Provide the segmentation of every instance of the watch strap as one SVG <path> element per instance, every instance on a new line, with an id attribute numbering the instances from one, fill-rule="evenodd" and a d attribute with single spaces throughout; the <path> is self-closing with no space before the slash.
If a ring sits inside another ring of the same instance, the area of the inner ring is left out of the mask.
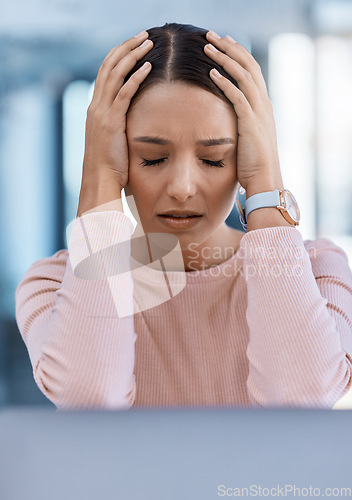
<path id="1" fill-rule="evenodd" d="M 263 192 L 255 194 L 251 196 L 245 201 L 243 209 L 244 210 L 245 222 L 247 223 L 249 213 L 254 210 L 258 208 L 267 207 L 275 207 L 280 206 L 280 196 L 279 191 L 277 188 L 276 190 L 267 192 Z"/>

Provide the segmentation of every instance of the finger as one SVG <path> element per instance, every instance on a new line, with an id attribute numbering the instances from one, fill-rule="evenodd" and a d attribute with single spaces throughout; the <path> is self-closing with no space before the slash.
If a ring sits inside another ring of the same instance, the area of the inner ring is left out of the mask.
<path id="1" fill-rule="evenodd" d="M 102 98 L 105 92 L 105 86 L 111 72 L 126 55 L 133 50 L 138 47 L 149 37 L 149 33 L 145 32 L 147 33 L 138 38 L 134 37 L 130 38 L 120 45 L 117 46 L 110 50 L 98 71 L 96 82 L 96 97 L 93 93 L 93 97 L 92 102 L 93 106 L 99 106 Z"/>
<path id="2" fill-rule="evenodd" d="M 98 71 L 93 94 L 92 101 L 92 107 L 98 106 L 102 96 L 104 87 L 109 75 L 111 71 L 126 54 L 132 50 L 139 46 L 149 37 L 149 33 L 147 32 L 141 36 L 137 38 L 133 37 L 127 40 L 120 45 L 112 48 L 107 55 L 104 60 Z"/>
<path id="3" fill-rule="evenodd" d="M 246 48 L 240 44 L 226 37 L 224 38 L 217 39 L 208 32 L 207 37 L 208 41 L 214 45 L 220 50 L 228 55 L 235 60 L 245 69 L 251 74 L 253 79 L 257 85 L 262 91 L 267 92 L 266 82 L 265 82 L 260 65 L 259 64 L 252 55 L 248 52 Z"/>
<path id="4" fill-rule="evenodd" d="M 127 53 L 110 72 L 106 81 L 99 106 L 103 109 L 108 109 L 113 103 L 116 96 L 124 84 L 125 76 L 135 67 L 137 63 L 154 45 L 151 40 L 145 40 L 146 45 L 138 47 Z"/>
<path id="5" fill-rule="evenodd" d="M 224 70 L 236 80 L 240 89 L 245 95 L 253 110 L 258 111 L 262 105 L 262 98 L 258 88 L 250 73 L 242 67 L 239 63 L 220 51 L 214 53 L 207 44 L 204 48 L 205 53 L 212 59 L 218 63 Z"/>
<path id="6" fill-rule="evenodd" d="M 221 74 L 219 78 L 214 71 L 214 69 L 212 69 L 209 74 L 218 87 L 223 91 L 226 96 L 233 104 L 235 112 L 239 119 L 244 119 L 249 117 L 253 118 L 253 111 L 251 106 L 243 92 L 230 82 L 227 78 L 222 75 Z"/>
<path id="7" fill-rule="evenodd" d="M 113 126 L 118 126 L 119 122 L 125 124 L 125 116 L 127 113 L 132 98 L 142 82 L 146 77 L 149 73 L 152 67 L 151 63 L 148 60 L 146 63 L 133 73 L 126 83 L 122 86 L 114 100 L 111 107 L 112 115 L 117 117 L 117 121 L 113 122 Z M 124 119 L 121 122 L 121 117 Z"/>

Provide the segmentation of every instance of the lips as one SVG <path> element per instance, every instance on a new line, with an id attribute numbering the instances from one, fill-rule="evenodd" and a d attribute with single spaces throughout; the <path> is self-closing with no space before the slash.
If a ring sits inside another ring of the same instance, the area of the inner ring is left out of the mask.
<path id="1" fill-rule="evenodd" d="M 197 225 L 202 217 L 203 216 L 199 214 L 195 215 L 191 214 L 185 215 L 173 214 L 167 215 L 169 214 L 159 214 L 159 220 L 161 224 L 165 226 L 174 230 L 179 230 L 183 231 L 188 229 Z"/>
<path id="2" fill-rule="evenodd" d="M 160 216 L 165 217 L 182 218 L 200 217 L 202 216 L 200 215 L 192 215 L 194 214 L 184 215 L 168 214 L 159 214 Z"/>
<path id="3" fill-rule="evenodd" d="M 181 216 L 185 217 L 188 216 L 200 216 L 203 214 L 201 213 L 191 209 L 182 209 L 184 210 L 176 209 L 170 209 L 169 211 L 158 214 L 158 215 L 165 216 L 172 216 L 176 217 Z"/>

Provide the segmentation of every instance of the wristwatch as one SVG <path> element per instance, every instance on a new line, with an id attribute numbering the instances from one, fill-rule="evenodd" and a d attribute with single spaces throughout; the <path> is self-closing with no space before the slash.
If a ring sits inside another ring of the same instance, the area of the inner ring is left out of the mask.
<path id="1" fill-rule="evenodd" d="M 236 197 L 236 206 L 238 211 L 241 224 L 244 230 L 247 231 L 247 222 L 249 213 L 259 208 L 268 207 L 274 207 L 278 209 L 286 220 L 295 227 L 299 225 L 300 217 L 300 212 L 297 201 L 291 192 L 287 189 L 280 190 L 276 189 L 277 190 L 258 193 L 249 197 L 245 202 L 243 207 L 238 199 Z"/>

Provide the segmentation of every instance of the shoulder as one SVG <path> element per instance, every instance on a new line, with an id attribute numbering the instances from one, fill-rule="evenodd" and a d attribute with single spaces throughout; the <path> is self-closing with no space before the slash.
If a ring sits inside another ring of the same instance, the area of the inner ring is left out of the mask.
<path id="1" fill-rule="evenodd" d="M 60 249 L 50 256 L 48 257 L 44 257 L 35 261 L 30 267 L 28 271 L 31 270 L 35 269 L 39 267 L 58 266 L 65 265 L 67 261 L 69 254 L 68 250 L 66 249 Z"/>
<path id="2" fill-rule="evenodd" d="M 314 240 L 304 240 L 303 242 L 310 259 L 312 270 L 316 278 L 321 277 L 334 276 L 349 282 L 352 286 L 352 275 L 347 254 L 344 249 L 328 238 L 321 238 Z"/>
<path id="3" fill-rule="evenodd" d="M 34 261 L 26 271 L 19 284 L 17 288 L 21 288 L 24 283 L 30 283 L 34 278 L 43 280 L 51 278 L 57 280 L 61 278 L 64 274 L 69 254 L 68 250 L 64 249 L 60 249 L 52 255 L 48 257 L 44 257 Z"/>
<path id="4" fill-rule="evenodd" d="M 49 257 L 45 257 L 37 260 L 29 267 L 15 289 L 16 315 L 18 321 L 26 321 L 27 317 L 35 307 L 42 308 L 44 303 L 47 304 L 55 302 L 55 293 L 60 286 L 65 272 L 68 255 L 68 251 L 63 248 Z"/>

